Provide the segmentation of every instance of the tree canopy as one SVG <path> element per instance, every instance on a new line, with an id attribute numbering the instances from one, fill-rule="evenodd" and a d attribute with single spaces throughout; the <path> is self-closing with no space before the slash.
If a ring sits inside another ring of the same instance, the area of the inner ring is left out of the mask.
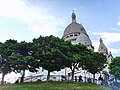
<path id="1" fill-rule="evenodd" d="M 71 78 L 72 82 L 74 78 L 74 74 L 76 68 L 77 70 L 81 67 L 83 66 L 83 62 L 87 54 L 88 55 L 90 51 L 91 53 L 91 50 L 87 49 L 87 47 L 83 45 L 79 44 L 75 45 L 69 45 L 68 48 L 69 48 L 68 51 L 65 52 L 65 54 L 70 60 L 71 61 L 70 66 L 72 76 L 72 80 Z"/>
<path id="2" fill-rule="evenodd" d="M 89 72 L 93 74 L 93 77 L 94 79 L 93 80 L 95 80 L 95 74 L 101 71 L 106 67 L 107 59 L 106 56 L 103 53 L 99 53 L 99 52 L 91 52 L 90 54 L 86 55 L 86 58 L 84 59 L 84 64 L 83 64 L 84 66 L 83 66 L 83 69 L 87 70 Z M 94 81 L 93 82 L 94 82 Z"/>
<path id="3" fill-rule="evenodd" d="M 8 39 L 10 40 L 6 40 L 6 42 L 2 43 L 0 43 L 0 51 L 1 59 L 0 66 L 0 70 L 2 74 L 2 84 L 4 80 L 4 77 L 6 74 L 11 72 L 20 73 L 21 70 L 24 70 L 25 72 L 26 69 L 32 72 L 36 72 L 36 68 L 37 68 L 40 66 L 35 64 L 37 64 L 37 60 L 35 59 L 31 56 L 32 54 L 32 50 L 31 46 L 32 47 L 31 43 L 23 42 L 18 43 L 16 40 Z"/>
<path id="4" fill-rule="evenodd" d="M 115 59 L 114 57 L 109 65 L 109 72 L 117 78 L 120 79 L 120 57 L 115 57 Z"/>
<path id="5" fill-rule="evenodd" d="M 4 81 L 4 76 L 8 73 L 12 72 L 12 66 L 10 61 L 8 61 L 8 57 L 12 54 L 13 51 L 14 53 L 14 48 L 17 43 L 17 41 L 16 40 L 8 39 L 10 40 L 6 40 L 6 42 L 2 43 L 0 43 L 0 58 L 1 56 L 0 65 L 0 71 L 2 74 L 2 85 Z"/>
<path id="6" fill-rule="evenodd" d="M 58 38 L 51 35 L 51 36 L 44 37 L 40 36 L 38 39 L 34 39 L 33 41 L 34 45 L 34 54 L 33 56 L 38 58 L 39 60 L 40 58 L 39 64 L 40 62 L 40 65 L 42 68 L 47 70 L 48 72 L 47 80 L 49 80 L 50 76 L 50 72 L 55 71 L 59 71 L 64 68 L 68 66 L 69 65 L 68 63 L 70 62 L 68 58 L 65 56 L 63 52 L 65 49 L 64 45 L 65 47 L 66 42 L 63 40 Z M 64 50 L 63 49 L 64 47 Z"/>
<path id="7" fill-rule="evenodd" d="M 57 71 L 59 71 L 64 68 L 67 67 L 71 69 L 72 77 L 72 81 L 74 78 L 74 73 L 76 69 L 77 71 L 80 67 L 86 70 L 94 75 L 98 72 L 102 70 L 105 66 L 106 60 L 107 62 L 106 56 L 101 53 L 94 52 L 86 48 L 88 47 L 85 46 L 80 44 L 74 45 L 71 44 L 71 42 L 65 41 L 64 40 L 57 37 L 55 37 L 51 35 L 52 36 L 47 36 L 45 37 L 41 36 L 38 38 L 33 39 L 33 42 L 26 42 L 24 41 L 19 43 L 15 40 L 6 40 L 6 42 L 4 43 L 0 43 L 0 53 L 1 57 L 0 64 L 0 70 L 2 74 L 3 72 L 3 78 L 8 73 L 14 71 L 12 72 L 20 73 L 22 69 L 23 71 L 28 70 L 31 72 L 37 72 L 38 68 L 41 67 L 46 70 L 48 71 L 47 81 L 50 77 L 50 72 Z M 25 73 L 22 76 L 24 78 Z"/>

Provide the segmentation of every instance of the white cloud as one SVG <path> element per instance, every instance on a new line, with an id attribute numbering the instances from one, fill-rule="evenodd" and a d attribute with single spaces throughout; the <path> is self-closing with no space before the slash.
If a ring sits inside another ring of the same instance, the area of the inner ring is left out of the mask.
<path id="1" fill-rule="evenodd" d="M 117 25 L 120 26 L 120 17 L 118 17 L 118 20 Z"/>
<path id="2" fill-rule="evenodd" d="M 8 17 L 12 18 L 10 17 L 15 18 L 24 19 L 28 19 L 30 16 L 29 15 L 28 11 L 29 12 L 27 8 L 23 2 L 24 1 L 18 0 L 0 0 L 0 9 L 1 13 L 0 11 L 0 16 Z M 25 14 L 27 14 L 28 12 L 28 15 Z"/>
<path id="3" fill-rule="evenodd" d="M 115 42 L 120 42 L 120 33 L 114 33 L 116 32 L 111 33 L 107 32 L 101 32 L 99 33 L 95 32 L 91 34 L 95 35 L 99 35 L 107 45 L 108 44 Z"/>
<path id="4" fill-rule="evenodd" d="M 39 35 L 44 35 L 44 36 L 49 35 L 51 34 L 56 35 L 56 33 L 60 31 L 57 30 L 61 30 L 57 28 L 60 26 L 63 26 L 65 22 L 63 21 L 64 19 L 61 20 L 59 17 L 54 17 L 56 16 L 51 15 L 50 11 L 49 11 L 46 9 L 39 6 L 30 5 L 29 7 L 26 3 L 28 2 L 24 2 L 27 0 L 0 0 L 0 16 L 6 17 L 9 18 L 18 19 L 22 21 L 27 24 L 28 29 L 35 33 Z"/>

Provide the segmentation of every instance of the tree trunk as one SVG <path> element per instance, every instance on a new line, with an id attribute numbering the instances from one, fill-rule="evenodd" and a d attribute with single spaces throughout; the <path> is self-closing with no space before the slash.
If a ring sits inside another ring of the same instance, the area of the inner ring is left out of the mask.
<path id="1" fill-rule="evenodd" d="M 74 81 L 74 73 L 75 69 L 73 68 L 72 72 L 72 76 L 71 81 Z"/>
<path id="2" fill-rule="evenodd" d="M 1 84 L 4 84 L 4 79 L 5 75 L 3 71 L 2 75 L 2 79 Z"/>
<path id="3" fill-rule="evenodd" d="M 95 74 L 93 74 L 93 83 L 95 83 Z"/>
<path id="4" fill-rule="evenodd" d="M 25 70 L 23 70 L 23 74 L 21 78 L 20 83 L 24 82 Z"/>
<path id="5" fill-rule="evenodd" d="M 49 81 L 50 77 L 50 71 L 48 69 L 47 81 Z"/>

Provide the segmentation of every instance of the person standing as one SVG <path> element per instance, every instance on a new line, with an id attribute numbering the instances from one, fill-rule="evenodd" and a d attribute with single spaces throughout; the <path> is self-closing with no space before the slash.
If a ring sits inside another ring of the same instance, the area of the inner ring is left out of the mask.
<path id="1" fill-rule="evenodd" d="M 101 85 L 103 85 L 103 78 L 101 74 L 100 75 L 98 79 Z"/>
<path id="2" fill-rule="evenodd" d="M 82 80 L 82 76 L 80 74 L 79 78 L 79 82 L 80 82 L 84 81 Z"/>

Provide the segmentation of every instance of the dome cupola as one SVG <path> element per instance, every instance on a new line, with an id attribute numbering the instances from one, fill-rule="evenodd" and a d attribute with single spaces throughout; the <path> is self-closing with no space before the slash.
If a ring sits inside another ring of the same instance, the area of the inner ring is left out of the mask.
<path id="1" fill-rule="evenodd" d="M 74 11 L 73 9 L 72 18 L 72 22 L 76 22 L 76 16 L 74 12 Z"/>

